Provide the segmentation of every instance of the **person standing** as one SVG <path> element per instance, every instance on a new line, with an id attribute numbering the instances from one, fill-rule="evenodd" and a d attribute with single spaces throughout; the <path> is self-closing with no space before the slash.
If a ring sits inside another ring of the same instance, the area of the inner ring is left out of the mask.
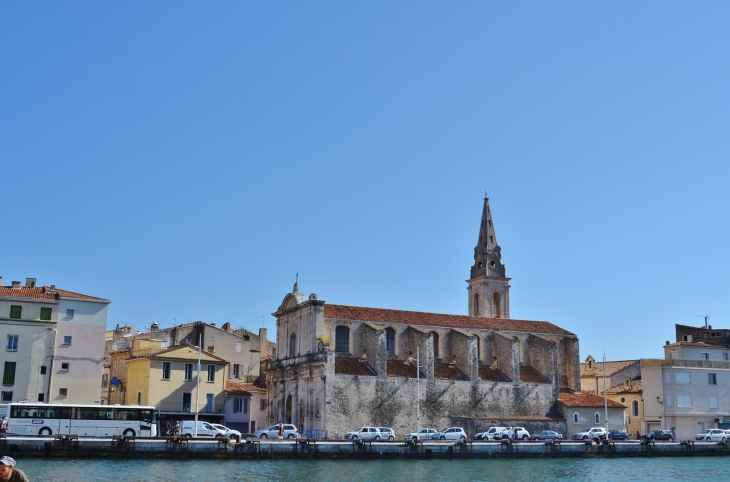
<path id="1" fill-rule="evenodd" d="M 278 435 L 278 439 L 281 440 L 283 439 L 284 431 L 283 427 L 283 423 L 280 422 L 279 425 Z"/>
<path id="2" fill-rule="evenodd" d="M 2 420 L 2 423 L 0 423 L 0 433 L 7 433 L 8 431 L 8 417 L 4 417 Z"/>
<path id="3" fill-rule="evenodd" d="M 16 462 L 14 459 L 8 456 L 2 456 L 0 459 L 0 482 L 30 482 L 29 480 L 22 470 L 15 468 Z"/>

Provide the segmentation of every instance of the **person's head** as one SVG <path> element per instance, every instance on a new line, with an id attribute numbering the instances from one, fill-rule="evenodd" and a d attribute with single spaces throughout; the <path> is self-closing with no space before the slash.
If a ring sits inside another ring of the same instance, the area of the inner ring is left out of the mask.
<path id="1" fill-rule="evenodd" d="M 8 456 L 2 456 L 0 459 L 0 481 L 4 481 L 9 480 L 10 477 L 16 464 L 15 460 Z"/>

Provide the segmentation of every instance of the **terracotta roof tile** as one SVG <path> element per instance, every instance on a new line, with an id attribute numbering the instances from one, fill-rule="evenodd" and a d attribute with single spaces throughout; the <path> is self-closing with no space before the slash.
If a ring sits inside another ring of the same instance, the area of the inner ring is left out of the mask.
<path id="1" fill-rule="evenodd" d="M 604 408 L 604 398 L 601 396 L 586 392 L 578 393 L 566 391 L 560 391 L 560 403 L 567 407 L 587 407 Z M 606 404 L 610 408 L 626 408 L 625 406 L 615 401 L 608 399 Z"/>
<path id="2" fill-rule="evenodd" d="M 632 380 L 630 384 L 630 388 L 628 390 L 625 388 L 623 383 L 610 388 L 607 391 L 608 394 L 633 393 L 643 393 L 642 379 L 638 379 L 636 380 Z"/>
<path id="3" fill-rule="evenodd" d="M 434 379 L 451 380 L 462 380 L 467 381 L 470 379 L 454 365 L 444 364 L 434 364 Z"/>
<path id="4" fill-rule="evenodd" d="M 395 361 L 387 361 L 387 377 L 413 378 L 417 377 L 416 369 L 415 366 L 407 362 Z M 426 378 L 422 372 L 420 377 L 425 379 Z"/>
<path id="5" fill-rule="evenodd" d="M 57 295 L 62 298 L 70 298 L 105 302 L 109 302 L 109 300 L 73 292 L 56 288 L 54 289 L 48 286 L 34 287 L 33 288 L 27 287 L 13 288 L 4 286 L 0 286 L 0 297 L 26 298 L 35 299 L 42 299 L 55 300 Z"/>
<path id="6" fill-rule="evenodd" d="M 480 380 L 484 381 L 499 382 L 507 382 L 511 381 L 509 378 L 496 368 L 489 366 L 479 366 L 479 376 Z"/>
<path id="7" fill-rule="evenodd" d="M 606 369 L 606 376 L 611 376 L 635 364 L 640 363 L 640 360 L 625 360 L 623 361 L 609 361 L 605 363 Z M 603 376 L 603 369 L 604 363 L 596 361 L 595 364 L 595 376 Z M 580 376 L 585 376 L 585 363 L 580 363 Z"/>
<path id="8" fill-rule="evenodd" d="M 254 393 L 266 393 L 266 388 L 259 385 L 248 383 L 229 381 L 226 384 L 225 391 L 229 393 L 237 393 L 251 395 Z"/>
<path id="9" fill-rule="evenodd" d="M 461 315 L 441 314 L 398 310 L 350 306 L 329 304 L 325 304 L 324 318 L 345 320 L 405 324 L 424 326 L 483 329 L 538 333 L 544 333 L 569 335 L 573 334 L 549 322 L 508 319 L 499 319 Z"/>
<path id="10" fill-rule="evenodd" d="M 493 421 L 520 421 L 518 422 L 527 421 L 566 421 L 562 417 L 550 416 L 528 416 L 514 415 L 512 416 L 505 416 L 483 417 L 475 417 L 474 420 Z"/>
<path id="11" fill-rule="evenodd" d="M 663 346 L 682 346 L 699 347 L 715 349 L 727 349 L 728 347 L 724 345 L 717 344 L 704 342 L 692 342 L 680 341 L 682 342 L 677 342 L 669 344 Z"/>
<path id="12" fill-rule="evenodd" d="M 376 375 L 375 371 L 364 361 L 358 359 L 336 358 L 335 361 L 335 373 L 342 375 L 351 375 L 374 376 Z"/>
<path id="13" fill-rule="evenodd" d="M 550 380 L 545 377 L 532 367 L 528 366 L 520 366 L 520 381 L 526 383 L 550 383 Z"/>

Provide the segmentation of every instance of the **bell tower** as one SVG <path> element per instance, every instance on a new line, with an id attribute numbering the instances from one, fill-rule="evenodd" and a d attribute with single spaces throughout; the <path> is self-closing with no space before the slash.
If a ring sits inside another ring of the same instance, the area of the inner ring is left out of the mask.
<path id="1" fill-rule="evenodd" d="M 478 241 L 474 251 L 474 264 L 471 268 L 470 278 L 467 282 L 469 315 L 493 318 L 510 318 L 509 301 L 510 278 L 506 277 L 505 267 L 501 261 L 501 249 L 497 242 L 496 234 L 493 223 L 488 197 L 485 196 Z"/>

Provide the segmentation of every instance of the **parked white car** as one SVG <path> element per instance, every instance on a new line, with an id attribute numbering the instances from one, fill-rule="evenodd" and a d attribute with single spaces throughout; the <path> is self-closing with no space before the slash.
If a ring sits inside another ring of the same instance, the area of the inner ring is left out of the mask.
<path id="1" fill-rule="evenodd" d="M 238 442 L 240 442 L 241 438 L 241 435 L 240 431 L 234 430 L 219 424 L 210 424 L 214 427 L 225 432 L 225 436 Z"/>
<path id="2" fill-rule="evenodd" d="M 395 438 L 395 433 L 392 428 L 384 427 L 378 427 L 379 430 L 381 434 L 382 439 L 385 440 L 394 440 Z"/>
<path id="3" fill-rule="evenodd" d="M 420 441 L 425 440 L 431 440 L 437 432 L 435 429 L 429 428 L 423 428 L 418 432 L 410 433 L 406 435 L 405 439 L 408 440 Z"/>
<path id="4" fill-rule="evenodd" d="M 433 437 L 433 439 L 438 440 L 466 440 L 466 434 L 462 427 L 452 427 L 436 433 Z"/>
<path id="5" fill-rule="evenodd" d="M 207 422 L 197 421 L 197 437 L 202 438 L 202 437 L 209 438 L 222 438 L 226 436 L 225 431 L 217 428 L 214 425 Z M 195 420 L 186 420 L 182 422 L 181 433 L 183 437 L 196 437 L 195 428 Z"/>
<path id="6" fill-rule="evenodd" d="M 498 432 L 501 433 L 507 428 L 505 427 L 492 427 L 485 432 L 482 432 L 475 434 L 474 439 L 477 440 L 494 440 L 494 434 Z"/>
<path id="7" fill-rule="evenodd" d="M 377 441 L 382 438 L 380 431 L 377 427 L 363 427 L 357 431 L 349 432 L 345 433 L 345 439 L 349 439 L 356 440 L 354 439 L 373 440 Z"/>
<path id="8" fill-rule="evenodd" d="M 269 438 L 276 439 L 278 438 L 279 429 L 279 425 L 277 424 L 268 428 L 256 431 L 255 434 L 256 438 L 265 439 Z M 283 437 L 287 439 L 293 439 L 297 438 L 298 434 L 298 429 L 294 425 L 290 424 L 283 424 Z"/>
<path id="9" fill-rule="evenodd" d="M 583 440 L 606 439 L 606 432 L 605 428 L 601 427 L 595 427 L 586 431 L 574 434 L 572 437 L 573 440 Z"/>
<path id="10" fill-rule="evenodd" d="M 725 442 L 728 440 L 728 436 L 725 430 L 719 429 L 708 429 L 696 435 L 695 439 L 702 441 Z"/>
<path id="11" fill-rule="evenodd" d="M 500 432 L 496 430 L 493 437 L 495 440 L 506 439 L 514 439 L 529 440 L 530 434 L 527 430 L 522 427 L 508 427 Z"/>

